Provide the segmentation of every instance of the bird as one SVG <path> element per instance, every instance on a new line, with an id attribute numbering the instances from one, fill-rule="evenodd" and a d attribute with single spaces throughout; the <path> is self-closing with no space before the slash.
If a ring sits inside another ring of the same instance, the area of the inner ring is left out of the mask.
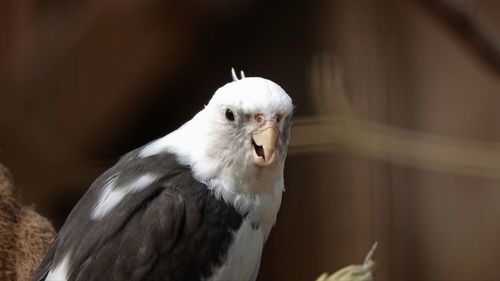
<path id="1" fill-rule="evenodd" d="M 263 248 L 275 223 L 284 190 L 284 167 L 290 135 L 294 107 L 291 97 L 277 84 L 262 77 L 246 77 L 242 71 L 239 79 L 232 68 L 233 80 L 218 88 L 205 106 L 188 121 L 172 132 L 125 154 L 115 164 L 96 179 L 71 211 L 33 277 L 33 281 L 108 280 L 150 281 L 155 280 L 257 280 Z"/>

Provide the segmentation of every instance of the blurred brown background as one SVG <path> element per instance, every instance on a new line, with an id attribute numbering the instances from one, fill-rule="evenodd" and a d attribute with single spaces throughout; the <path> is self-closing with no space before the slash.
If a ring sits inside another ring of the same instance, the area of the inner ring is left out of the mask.
<path id="1" fill-rule="evenodd" d="M 262 76 L 281 84 L 292 97 L 296 106 L 296 126 L 286 170 L 286 191 L 276 227 L 265 249 L 259 280 L 312 280 L 325 270 L 331 272 L 347 264 L 361 262 L 373 243 L 378 240 L 376 280 L 500 280 L 500 272 L 495 268 L 500 260 L 500 57 L 500 2 L 493 0 L 357 0 L 245 1 L 93 0 L 68 1 L 52 0 L 1 0 L 0 8 L 0 161 L 12 170 L 20 197 L 24 203 L 33 204 L 59 228 L 72 207 L 94 179 L 124 153 L 166 134 L 186 121 L 206 103 L 217 88 L 230 80 L 230 67 L 245 70 L 247 76 Z M 326 131 L 315 130 L 321 116 L 327 116 Z"/>

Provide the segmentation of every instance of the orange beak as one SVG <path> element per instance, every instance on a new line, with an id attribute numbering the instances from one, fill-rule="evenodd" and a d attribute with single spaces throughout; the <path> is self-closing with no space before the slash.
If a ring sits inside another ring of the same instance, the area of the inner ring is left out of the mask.
<path id="1" fill-rule="evenodd" d="M 271 125 L 257 131 L 252 134 L 252 142 L 254 147 L 253 152 L 253 159 L 256 165 L 263 167 L 268 166 L 274 162 L 277 142 L 279 135 L 279 130 L 275 125 Z"/>

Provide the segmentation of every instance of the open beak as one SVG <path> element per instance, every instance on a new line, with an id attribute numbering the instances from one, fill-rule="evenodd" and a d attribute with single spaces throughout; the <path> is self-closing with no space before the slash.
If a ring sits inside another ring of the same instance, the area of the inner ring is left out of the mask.
<path id="1" fill-rule="evenodd" d="M 253 154 L 253 160 L 257 166 L 264 167 L 268 166 L 274 162 L 277 142 L 279 135 L 279 129 L 275 125 L 271 125 L 257 131 L 252 134 Z"/>

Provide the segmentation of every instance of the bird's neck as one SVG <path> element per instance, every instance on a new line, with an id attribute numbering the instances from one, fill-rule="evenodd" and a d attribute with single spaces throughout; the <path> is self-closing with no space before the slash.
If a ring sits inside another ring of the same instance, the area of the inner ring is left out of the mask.
<path id="1" fill-rule="evenodd" d="M 213 132 L 206 122 L 207 117 L 202 110 L 194 118 L 172 133 L 150 144 L 142 152 L 146 154 L 153 154 L 163 151 L 175 154 L 180 163 L 191 168 L 194 176 L 197 180 L 207 185 L 216 197 L 224 200 L 242 214 L 246 214 L 252 211 L 262 220 L 274 222 L 281 200 L 281 195 L 283 188 L 283 173 L 284 163 L 280 162 L 268 169 L 263 169 L 252 163 L 241 163 L 230 165 L 218 160 L 216 155 L 208 153 L 212 145 L 208 140 L 213 138 Z"/>

